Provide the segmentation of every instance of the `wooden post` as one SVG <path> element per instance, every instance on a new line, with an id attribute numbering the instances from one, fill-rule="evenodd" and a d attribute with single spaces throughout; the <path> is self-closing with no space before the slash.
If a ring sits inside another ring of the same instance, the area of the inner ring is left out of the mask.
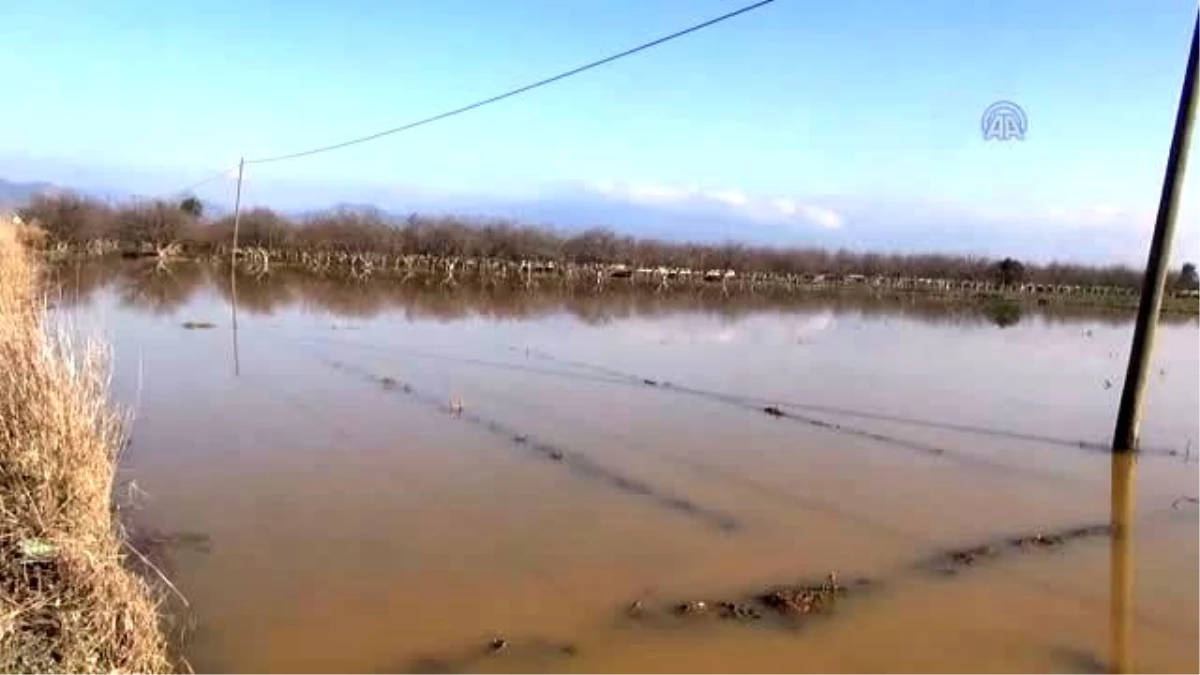
<path id="1" fill-rule="evenodd" d="M 1200 13 L 1194 26 L 1163 183 L 1154 231 L 1151 240 L 1129 360 L 1112 445 L 1113 452 L 1137 452 L 1142 405 L 1168 268 L 1179 198 L 1185 172 L 1196 104 L 1197 34 L 1200 29 Z"/>
<path id="2" fill-rule="evenodd" d="M 238 171 L 238 177 L 235 196 L 234 225 L 231 255 L 230 285 L 231 293 L 231 318 L 233 342 L 234 368 L 235 377 L 240 375 L 240 364 L 237 335 L 238 330 L 237 315 L 237 290 L 236 286 L 237 254 L 240 219 L 240 206 L 245 162 L 244 157 L 239 160 Z"/>
<path id="3" fill-rule="evenodd" d="M 236 258 L 240 225 L 240 206 L 245 162 L 244 157 L 239 160 L 238 173 L 235 196 L 234 222 L 232 248 L 231 255 L 231 264 L 236 265 Z"/>

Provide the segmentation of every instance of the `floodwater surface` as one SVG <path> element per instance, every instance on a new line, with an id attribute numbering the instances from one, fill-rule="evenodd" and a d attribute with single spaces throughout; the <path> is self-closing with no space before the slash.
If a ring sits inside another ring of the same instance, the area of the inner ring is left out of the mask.
<path id="1" fill-rule="evenodd" d="M 99 330 L 114 347 L 114 393 L 135 417 L 121 475 L 132 525 L 189 604 L 176 601 L 176 646 L 197 671 L 894 671 L 1097 672 L 1123 662 L 1140 671 L 1198 671 L 1197 435 L 1200 380 L 1195 319 L 1172 320 L 1159 330 L 1139 460 L 1115 474 L 1133 481 L 1130 546 L 1119 548 L 1105 532 L 1113 508 L 1111 436 L 1132 330 L 1132 314 L 1029 312 L 999 320 L 973 308 L 838 297 L 730 298 L 717 289 L 685 294 L 422 287 L 383 281 L 349 283 L 277 272 L 267 278 L 237 278 L 199 266 L 124 266 L 111 270 L 63 267 L 61 308 L 81 330 Z M 827 581 L 848 587 L 835 606 L 784 617 L 754 598 L 780 585 Z M 724 620 L 722 601 L 744 603 L 754 615 Z"/>

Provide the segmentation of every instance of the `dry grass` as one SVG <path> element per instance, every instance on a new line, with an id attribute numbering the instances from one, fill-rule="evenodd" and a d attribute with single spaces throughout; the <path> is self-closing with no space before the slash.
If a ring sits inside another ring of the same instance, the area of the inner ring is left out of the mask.
<path id="1" fill-rule="evenodd" d="M 8 223 L 0 224 L 0 385 L 0 672 L 163 672 L 171 668 L 158 619 L 158 607 L 150 587 L 125 566 L 120 531 L 111 502 L 117 454 L 123 442 L 123 418 L 108 404 L 108 353 L 95 342 L 75 347 L 47 322 L 45 303 L 37 290 L 37 271 L 20 240 L 28 240 Z"/>

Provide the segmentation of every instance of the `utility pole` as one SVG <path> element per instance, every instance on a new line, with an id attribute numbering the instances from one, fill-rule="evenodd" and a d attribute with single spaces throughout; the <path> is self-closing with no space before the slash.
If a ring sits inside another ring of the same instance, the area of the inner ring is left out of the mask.
<path id="1" fill-rule="evenodd" d="M 1112 445 L 1111 500 L 1110 585 L 1111 671 L 1117 673 L 1133 673 L 1134 661 L 1132 645 L 1133 583 L 1134 481 L 1140 440 L 1139 431 L 1144 393 L 1162 301 L 1181 188 L 1183 183 L 1195 112 L 1197 95 L 1195 87 L 1200 16 L 1198 12 L 1193 31 L 1163 182 L 1158 210 L 1141 291 L 1137 319 Z"/>
<path id="2" fill-rule="evenodd" d="M 237 333 L 238 329 L 237 320 L 237 309 L 236 266 L 239 230 L 240 226 L 240 207 L 245 161 L 243 156 L 239 161 L 238 170 L 238 175 L 235 198 L 233 238 L 231 254 L 230 286 L 231 294 L 231 316 L 233 343 L 234 367 L 235 376 L 240 375 L 240 362 L 238 351 Z"/>
<path id="3" fill-rule="evenodd" d="M 243 181 L 245 161 L 244 157 L 239 160 L 235 199 L 235 204 L 233 230 L 233 236 L 231 256 L 231 264 L 236 266 L 236 257 L 238 242 L 240 219 L 240 205 Z"/>
<path id="4" fill-rule="evenodd" d="M 1197 34 L 1200 29 L 1200 13 L 1194 26 L 1163 183 L 1157 215 L 1142 286 L 1137 318 L 1112 446 L 1114 453 L 1138 451 L 1142 405 L 1168 268 L 1180 193 L 1182 187 L 1196 106 Z"/>

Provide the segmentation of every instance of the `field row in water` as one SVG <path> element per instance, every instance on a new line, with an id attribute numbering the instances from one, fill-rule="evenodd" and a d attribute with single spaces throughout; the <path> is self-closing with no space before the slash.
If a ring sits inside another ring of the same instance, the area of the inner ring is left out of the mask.
<path id="1" fill-rule="evenodd" d="M 878 600 L 884 602 L 910 585 L 955 578 L 967 571 L 988 567 L 1020 555 L 1058 553 L 1074 542 L 1107 538 L 1112 530 L 1104 521 L 1026 531 L 930 552 L 887 573 L 864 576 L 837 571 L 828 574 L 799 570 L 795 577 L 737 592 L 737 582 L 729 582 L 710 594 L 673 598 L 633 595 L 612 598 L 611 616 L 598 618 L 597 630 L 630 637 L 646 631 L 671 635 L 694 632 L 699 640 L 719 624 L 774 631 L 797 631 L 832 621 L 853 623 L 855 613 Z M 477 411 L 455 398 L 406 381 L 383 370 L 358 364 L 352 354 L 385 348 L 315 337 L 293 342 L 304 346 L 303 352 L 335 374 L 346 377 L 385 396 L 474 429 L 529 458 L 560 467 L 571 477 L 596 483 L 623 496 L 657 506 L 716 533 L 735 535 L 743 528 L 739 517 L 666 490 L 564 444 L 544 439 L 519 425 Z M 532 660 L 566 667 L 597 649 L 611 649 L 611 645 L 594 645 L 586 633 L 575 639 L 539 636 L 517 627 L 499 630 L 492 636 L 449 651 L 418 654 L 387 669 L 411 672 L 454 672 L 518 668 Z M 530 356 L 553 366 L 543 374 L 581 377 L 584 383 L 648 388 L 727 404 L 767 418 L 788 419 L 781 409 L 732 396 L 644 378 L 603 365 L 562 358 L 535 351 Z M 1179 521 L 1194 516 L 1193 499 L 1185 497 L 1142 513 L 1140 521 L 1150 526 L 1164 519 Z M 804 423 L 832 433 L 846 433 L 844 426 L 807 418 Z M 401 350 L 409 358 L 454 359 L 450 357 Z M 1044 584 L 1044 594 L 1060 593 L 1054 585 L 1029 578 L 1023 583 Z M 896 444 L 896 439 L 865 431 L 873 441 Z M 474 365 L 503 368 L 514 363 L 474 361 Z M 176 536 L 183 547 L 197 537 Z M 797 638 L 822 639 L 805 631 Z M 1102 663 L 1103 653 L 1090 657 Z M 170 537 L 154 534 L 160 542 Z M 328 355 L 333 348 L 341 357 Z"/>
<path id="2" fill-rule="evenodd" d="M 1012 326 L 1029 317 L 1052 323 L 1099 322 L 1112 326 L 1133 322 L 1132 305 L 1123 308 L 1104 303 L 1040 302 L 1027 298 L 909 293 L 858 288 L 785 290 L 727 293 L 719 286 L 677 286 L 653 288 L 617 283 L 602 288 L 566 286 L 550 282 L 464 283 L 447 284 L 424 277 L 406 280 L 396 277 L 347 278 L 343 275 L 317 274 L 296 268 L 276 267 L 267 275 L 240 271 L 233 276 L 217 265 L 183 261 L 173 263 L 75 260 L 52 267 L 53 295 L 66 305 L 86 304 L 94 291 L 112 286 L 127 306 L 157 314 L 172 313 L 205 289 L 213 289 L 228 301 L 236 297 L 239 312 L 269 314 L 298 306 L 363 319 L 399 310 L 412 317 L 446 320 L 477 316 L 499 319 L 530 319 L 565 313 L 591 325 L 633 316 L 650 317 L 686 312 L 701 312 L 732 319 L 762 312 L 805 312 L 834 311 L 881 317 L 909 317 L 939 324 Z M 1187 304 L 1184 311 L 1164 314 L 1164 323 L 1195 322 Z"/>
<path id="3" fill-rule="evenodd" d="M 199 671 L 410 670 L 650 672 L 669 670 L 949 670 L 954 667 L 1031 671 L 1077 667 L 1064 653 L 1100 664 L 1107 658 L 1109 459 L 1105 453 L 1133 315 L 1024 305 L 1017 323 L 998 323 L 967 303 L 846 293 L 723 294 L 718 286 L 691 290 L 534 288 L 321 276 L 273 266 L 269 275 L 229 277 L 227 266 L 131 262 L 103 270 L 60 266 L 55 279 L 63 314 L 98 319 L 115 346 L 117 396 L 136 410 L 124 477 L 146 493 L 128 513 L 133 539 L 187 597 L 178 645 Z M 1195 323 L 1172 320 L 1159 333 L 1139 469 L 1136 559 L 1141 568 L 1132 615 L 1145 664 L 1186 669 L 1194 662 L 1194 625 Z"/>

